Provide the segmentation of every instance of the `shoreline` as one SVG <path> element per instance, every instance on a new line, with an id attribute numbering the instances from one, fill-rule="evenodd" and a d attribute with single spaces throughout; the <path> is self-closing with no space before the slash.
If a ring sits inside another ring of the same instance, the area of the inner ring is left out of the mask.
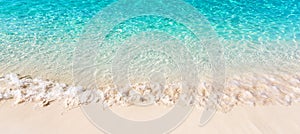
<path id="1" fill-rule="evenodd" d="M 164 105 L 168 106 L 173 105 L 181 98 L 186 104 L 193 105 L 197 107 L 204 107 L 208 101 L 211 91 L 211 81 L 201 81 L 198 88 L 198 91 L 191 92 L 190 96 L 185 96 L 188 94 L 181 94 L 181 88 L 180 83 L 168 83 L 162 87 L 159 83 L 139 83 L 129 86 L 125 91 L 127 92 L 119 92 L 119 88 L 109 85 L 95 89 L 86 89 L 80 86 L 75 86 L 48 80 L 39 79 L 28 76 L 22 76 L 14 74 L 8 74 L 0 78 L 0 101 L 14 100 L 16 105 L 27 102 L 34 102 L 42 107 L 46 107 L 54 102 L 59 101 L 67 108 L 72 108 L 95 102 L 104 104 L 105 107 L 110 107 L 114 105 L 127 106 L 138 104 L 144 104 L 151 103 L 159 105 Z M 259 74 L 244 76 L 236 76 L 226 80 L 224 87 L 225 88 L 217 101 L 217 109 L 224 112 L 229 112 L 235 107 L 241 105 L 259 106 L 262 105 L 292 105 L 296 103 L 300 103 L 300 74 L 296 73 L 292 75 L 284 74 L 275 76 L 269 75 L 259 75 Z"/>

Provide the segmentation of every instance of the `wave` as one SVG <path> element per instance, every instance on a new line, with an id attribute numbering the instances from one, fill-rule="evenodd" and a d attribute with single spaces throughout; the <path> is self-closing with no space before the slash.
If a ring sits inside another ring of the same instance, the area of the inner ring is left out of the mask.
<path id="1" fill-rule="evenodd" d="M 55 101 L 62 102 L 66 108 L 72 108 L 93 103 L 103 104 L 104 108 L 116 105 L 122 106 L 139 105 L 144 105 L 151 104 L 172 106 L 180 99 L 184 99 L 187 104 L 198 107 L 202 107 L 207 104 L 212 85 L 210 81 L 201 81 L 199 85 L 198 92 L 194 92 L 192 96 L 181 95 L 181 87 L 179 82 L 167 84 L 164 86 L 158 84 L 140 83 L 133 84 L 127 87 L 129 89 L 126 94 L 119 92 L 118 88 L 112 86 L 100 87 L 97 89 L 86 89 L 80 86 L 69 85 L 55 81 L 33 78 L 29 75 L 23 76 L 16 74 L 8 74 L 0 77 L 0 101 L 10 100 L 14 100 L 14 104 L 19 104 L 27 102 L 33 102 L 42 107 L 46 107 Z M 289 105 L 300 102 L 300 75 L 294 73 L 293 75 L 285 74 L 270 75 L 264 74 L 252 74 L 237 76 L 237 75 L 226 79 L 225 89 L 216 101 L 218 110 L 224 112 L 230 111 L 234 106 L 241 105 L 248 105 L 252 106 L 261 105 L 273 105 L 277 104 L 284 105 Z"/>

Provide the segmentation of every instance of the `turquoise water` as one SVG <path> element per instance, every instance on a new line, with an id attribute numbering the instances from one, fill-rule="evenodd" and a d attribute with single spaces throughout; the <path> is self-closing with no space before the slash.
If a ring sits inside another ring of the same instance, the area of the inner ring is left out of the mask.
<path id="1" fill-rule="evenodd" d="M 34 74 L 34 73 L 50 75 L 54 77 L 71 76 L 71 71 L 72 54 L 81 33 L 85 25 L 102 9 L 115 1 L 113 0 L 18 0 L 0 0 L 0 73 L 6 73 L 10 72 Z M 272 60 L 272 65 L 284 62 L 283 59 L 298 65 L 300 51 L 298 49 L 300 37 L 300 1 L 294 0 L 253 0 L 242 1 L 226 0 L 184 0 L 188 3 L 194 6 L 200 13 L 206 17 L 224 45 L 226 62 L 228 66 L 234 68 L 239 62 L 243 65 L 262 64 Z M 123 23 L 113 29 L 107 39 L 116 40 L 122 40 L 125 36 L 130 36 L 141 31 L 149 31 L 157 29 L 164 31 L 169 31 L 173 35 L 179 35 L 179 33 L 185 33 L 180 38 L 190 37 L 193 38 L 193 35 L 185 31 L 185 27 L 175 22 L 170 25 L 171 20 L 161 18 L 153 16 L 133 19 Z M 199 57 L 195 59 L 200 69 L 206 62 L 199 61 L 206 59 Z M 120 28 L 123 32 L 117 32 Z M 199 52 L 195 49 L 195 53 Z"/>
<path id="2" fill-rule="evenodd" d="M 256 40 L 260 37 L 264 39 L 274 40 L 275 39 L 300 39 L 300 26 L 299 22 L 300 18 L 300 12 L 299 1 L 295 0 L 277 1 L 268 0 L 260 1 L 245 1 L 241 2 L 231 0 L 227 1 L 215 0 L 210 1 L 202 0 L 187 0 L 185 1 L 197 8 L 211 23 L 219 35 L 227 39 L 243 39 Z M 89 20 L 104 7 L 105 7 L 115 1 L 113 0 L 102 0 L 98 1 L 92 0 L 75 1 L 61 0 L 46 1 L 42 0 L 35 1 L 31 0 L 1 0 L 0 9 L 1 32 L 1 36 L 13 35 L 14 36 L 19 36 L 21 43 L 23 38 L 34 38 L 34 35 L 39 36 L 46 36 L 51 37 L 54 42 L 62 38 L 66 39 L 71 39 L 77 37 L 84 25 Z M 9 39 L 1 38 L 1 41 L 9 41 Z M 40 43 L 43 43 L 42 38 Z"/>

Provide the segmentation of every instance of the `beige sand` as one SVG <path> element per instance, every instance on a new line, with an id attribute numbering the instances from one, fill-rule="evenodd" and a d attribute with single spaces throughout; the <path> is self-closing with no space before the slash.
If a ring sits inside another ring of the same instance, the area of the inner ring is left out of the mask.
<path id="1" fill-rule="evenodd" d="M 284 133 L 293 134 L 298 134 L 300 131 L 300 104 L 295 104 L 291 106 L 264 106 L 252 107 L 248 106 L 244 107 L 240 106 L 234 108 L 230 113 L 217 113 L 211 121 L 205 127 L 199 127 L 198 124 L 202 109 L 195 109 L 186 121 L 172 133 L 176 134 L 180 134 L 184 133 L 189 134 L 199 133 L 214 134 L 225 133 L 232 134 L 261 134 L 259 133 L 268 134 L 280 134 Z M 87 134 L 99 134 L 103 133 L 93 126 L 85 117 L 80 108 L 78 108 L 68 111 L 64 111 L 61 105 L 57 103 L 48 107 L 42 108 L 38 107 L 34 108 L 34 104 L 23 104 L 15 106 L 10 102 L 1 102 L 0 107 L 0 133 L 11 134 L 17 134 L 21 133 L 24 134 L 64 134 L 68 133 L 75 134 L 89 133 Z M 117 112 L 130 118 L 142 118 L 140 111 L 146 109 L 136 108 L 133 107 L 129 109 L 115 108 Z M 163 111 L 158 109 L 157 113 L 161 113 Z M 151 116 L 148 112 L 147 116 Z M 131 112 L 136 110 L 136 112 Z"/>

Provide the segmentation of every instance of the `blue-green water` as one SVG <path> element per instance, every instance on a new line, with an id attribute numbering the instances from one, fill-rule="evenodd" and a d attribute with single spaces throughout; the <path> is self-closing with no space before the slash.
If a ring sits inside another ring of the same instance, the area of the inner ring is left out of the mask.
<path id="1" fill-rule="evenodd" d="M 72 53 L 84 27 L 98 12 L 105 7 L 117 0 L 14 0 L 0 0 L 0 73 L 15 72 L 23 72 L 22 68 L 27 68 L 26 73 L 40 72 L 42 74 L 46 72 L 58 77 L 62 75 L 71 76 L 71 71 L 51 71 L 54 70 L 71 70 Z M 234 0 L 184 0 L 188 3 L 194 6 L 201 14 L 205 16 L 218 35 L 225 48 L 225 56 L 226 62 L 229 67 L 235 67 L 236 61 L 248 65 L 265 63 L 266 60 L 272 60 L 278 62 L 284 59 L 290 60 L 295 64 L 298 64 L 293 61 L 298 61 L 300 54 L 298 49 L 300 37 L 300 0 L 246 0 L 242 1 Z M 115 33 L 113 29 L 111 35 L 112 39 L 116 40 L 134 33 L 140 31 L 160 29 L 164 31 L 171 29 L 173 34 L 184 33 L 184 27 L 179 24 L 169 25 L 170 20 L 153 17 L 144 17 L 125 22 L 115 27 Z M 201 67 L 200 58 L 196 59 Z M 187 33 L 183 36 L 193 36 Z M 117 33 L 120 28 L 123 32 Z"/>
<path id="2" fill-rule="evenodd" d="M 187 2 L 197 8 L 210 22 L 220 36 L 229 39 L 243 39 L 256 40 L 259 38 L 272 40 L 280 39 L 284 40 L 289 39 L 300 39 L 300 2 L 296 0 L 282 0 L 278 1 L 268 0 L 261 1 L 257 0 L 253 1 L 215 0 L 184 0 Z M 0 0 L 0 8 L 1 36 L 18 36 L 21 43 L 23 38 L 34 38 L 34 36 L 42 38 L 45 35 L 51 38 L 54 42 L 62 38 L 67 40 L 68 39 L 76 38 L 80 33 L 84 25 L 88 21 L 103 8 L 115 1 L 116 0 L 83 0 L 79 1 L 57 0 L 40 0 L 36 1 L 32 0 Z M 1 38 L 1 41 L 10 40 Z"/>

